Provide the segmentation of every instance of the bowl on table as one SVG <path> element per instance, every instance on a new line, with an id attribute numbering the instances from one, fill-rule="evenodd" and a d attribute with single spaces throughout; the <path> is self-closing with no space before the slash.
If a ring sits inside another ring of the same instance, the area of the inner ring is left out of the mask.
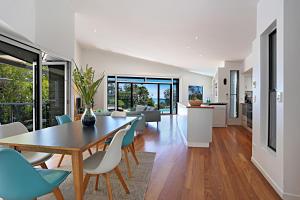
<path id="1" fill-rule="evenodd" d="M 192 106 L 202 106 L 200 105 L 204 102 L 201 100 L 189 100 L 189 104 Z"/>

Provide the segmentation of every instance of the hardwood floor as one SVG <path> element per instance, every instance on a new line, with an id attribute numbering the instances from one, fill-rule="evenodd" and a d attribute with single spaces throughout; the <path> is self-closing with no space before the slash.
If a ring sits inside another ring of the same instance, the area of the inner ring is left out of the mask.
<path id="1" fill-rule="evenodd" d="M 179 199 L 188 200 L 217 199 L 240 200 L 257 199 L 266 200 L 281 199 L 270 185 L 250 161 L 251 157 L 251 133 L 242 127 L 236 126 L 230 126 L 227 128 L 213 128 L 213 141 L 209 149 L 201 148 L 187 148 L 183 143 L 182 137 L 177 127 L 176 116 L 163 116 L 157 128 L 156 123 L 150 124 L 143 133 L 137 136 L 135 146 L 138 151 L 156 152 L 156 159 L 154 165 L 150 182 L 146 193 L 145 200 L 152 200 L 156 199 L 169 200 Z M 55 167 L 60 157 L 56 156 L 46 164 L 51 167 Z"/>

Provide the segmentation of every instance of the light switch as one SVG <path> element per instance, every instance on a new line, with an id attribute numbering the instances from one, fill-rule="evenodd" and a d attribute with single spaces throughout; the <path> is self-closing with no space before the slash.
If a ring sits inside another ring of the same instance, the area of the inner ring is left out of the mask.
<path id="1" fill-rule="evenodd" d="M 283 97 L 282 92 L 277 92 L 276 96 L 277 102 L 282 102 L 282 95 Z"/>

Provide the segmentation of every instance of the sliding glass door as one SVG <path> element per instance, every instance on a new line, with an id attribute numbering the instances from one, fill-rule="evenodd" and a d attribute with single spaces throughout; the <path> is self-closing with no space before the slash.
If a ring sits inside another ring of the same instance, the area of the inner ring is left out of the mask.
<path id="1" fill-rule="evenodd" d="M 164 114 L 171 114 L 171 107 L 172 89 L 171 84 L 159 84 L 159 110 Z"/>
<path id="2" fill-rule="evenodd" d="M 42 52 L 36 48 L 22 44 L 0 35 L 0 124 L 6 124 L 14 122 L 20 122 L 26 126 L 29 131 L 35 130 L 51 126 L 56 125 L 55 116 L 59 115 L 68 114 L 70 111 L 70 77 L 69 62 L 65 61 L 43 54 L 44 56 L 42 60 Z M 43 59 L 46 63 L 41 64 Z"/>
<path id="3" fill-rule="evenodd" d="M 157 84 L 133 84 L 133 103 L 132 107 L 135 108 L 136 108 L 137 105 L 150 106 L 156 108 L 158 108 L 158 88 Z"/>
<path id="4" fill-rule="evenodd" d="M 5 124 L 13 122 L 20 122 L 24 124 L 29 130 L 33 130 L 34 124 L 33 111 L 34 113 L 33 88 L 34 88 L 33 83 L 34 75 L 33 64 L 9 55 L 1 51 L 0 52 L 0 115 L 0 123 Z"/>
<path id="5" fill-rule="evenodd" d="M 165 78 L 158 78 L 136 77 L 126 77 L 108 76 L 107 81 L 107 106 L 108 110 L 124 110 L 126 111 L 135 110 L 138 105 L 144 106 L 151 110 L 152 109 L 160 110 L 162 114 L 177 114 L 177 103 L 179 100 L 179 79 Z"/>
<path id="6" fill-rule="evenodd" d="M 57 124 L 55 117 L 56 116 L 62 115 L 66 113 L 66 95 L 67 97 L 66 88 L 67 84 L 66 80 L 67 63 L 61 62 L 50 62 L 46 63 L 43 63 L 42 70 L 42 104 L 43 128 L 53 126 Z"/>

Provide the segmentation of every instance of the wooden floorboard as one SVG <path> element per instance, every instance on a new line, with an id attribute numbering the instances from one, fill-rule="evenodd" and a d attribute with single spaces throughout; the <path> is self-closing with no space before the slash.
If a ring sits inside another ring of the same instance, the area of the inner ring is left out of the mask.
<path id="1" fill-rule="evenodd" d="M 150 123 L 143 133 L 136 137 L 135 146 L 138 151 L 156 152 L 157 153 L 149 185 L 144 199 L 149 200 L 159 199 L 164 200 L 200 200 L 205 199 L 220 200 L 218 199 L 239 200 L 257 199 L 266 200 L 281 199 L 262 175 L 251 162 L 251 158 L 252 142 L 251 133 L 242 127 L 238 126 L 230 126 L 226 128 L 213 128 L 213 140 L 209 149 L 201 148 L 187 148 L 184 144 L 176 122 L 176 116 L 163 116 L 157 128 L 156 123 Z M 51 167 L 55 167 L 60 157 L 55 155 L 47 164 Z"/>

